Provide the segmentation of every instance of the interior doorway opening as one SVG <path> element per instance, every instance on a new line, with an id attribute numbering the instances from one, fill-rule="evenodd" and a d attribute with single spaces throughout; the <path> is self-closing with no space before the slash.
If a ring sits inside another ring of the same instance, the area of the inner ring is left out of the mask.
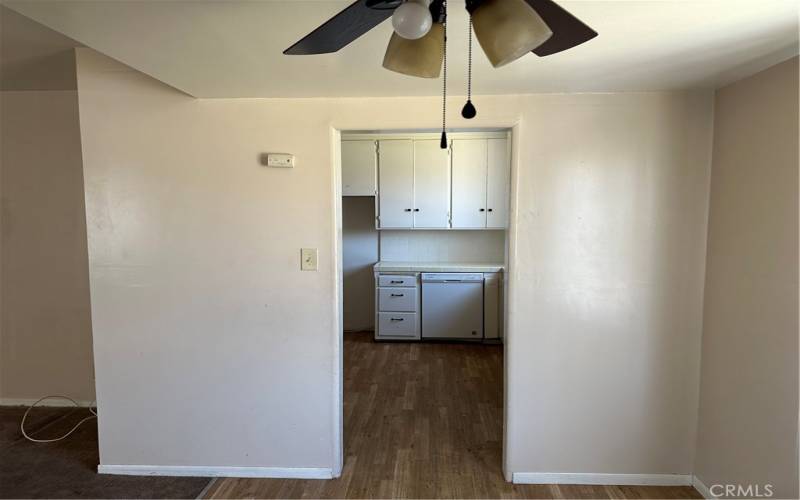
<path id="1" fill-rule="evenodd" d="M 342 478 L 370 496 L 496 496 L 503 492 L 504 361 L 511 182 L 512 130 L 506 129 L 449 131 L 448 147 L 441 150 L 437 133 L 421 131 L 342 132 L 335 137 L 341 175 L 340 182 L 341 272 L 340 307 L 342 321 L 343 461 Z M 462 480 L 466 477 L 478 477 L 480 482 Z"/>

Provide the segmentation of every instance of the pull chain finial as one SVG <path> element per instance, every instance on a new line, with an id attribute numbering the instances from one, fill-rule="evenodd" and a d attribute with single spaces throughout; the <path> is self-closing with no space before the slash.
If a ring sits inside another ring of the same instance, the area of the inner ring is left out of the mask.
<path id="1" fill-rule="evenodd" d="M 473 27 L 472 18 L 470 14 L 468 33 L 468 78 L 467 101 L 462 109 L 462 117 L 466 119 L 471 119 L 475 117 L 477 113 L 476 109 L 471 100 L 472 84 L 472 41 Z"/>

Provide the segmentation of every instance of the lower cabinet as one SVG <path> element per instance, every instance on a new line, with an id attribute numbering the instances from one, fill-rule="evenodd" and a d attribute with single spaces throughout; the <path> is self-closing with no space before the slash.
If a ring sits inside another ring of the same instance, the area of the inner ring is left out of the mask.
<path id="1" fill-rule="evenodd" d="M 376 307 L 375 340 L 421 340 L 422 315 L 426 313 L 421 306 L 421 272 L 375 272 L 375 301 Z M 483 273 L 483 299 L 484 341 L 500 341 L 503 337 L 504 298 L 503 273 L 499 272 Z"/>
<path id="2" fill-rule="evenodd" d="M 380 312 L 379 311 L 377 324 L 379 332 L 378 335 L 381 338 L 391 338 L 395 337 L 410 338 L 419 338 L 418 326 L 418 313 Z"/>
<path id="3" fill-rule="evenodd" d="M 503 294 L 502 273 L 484 273 L 484 340 L 498 340 L 502 338 L 503 318 Z"/>
<path id="4" fill-rule="evenodd" d="M 419 273 L 376 273 L 375 277 L 376 287 L 376 319 L 375 336 L 376 340 L 409 340 L 420 339 L 420 308 Z"/>

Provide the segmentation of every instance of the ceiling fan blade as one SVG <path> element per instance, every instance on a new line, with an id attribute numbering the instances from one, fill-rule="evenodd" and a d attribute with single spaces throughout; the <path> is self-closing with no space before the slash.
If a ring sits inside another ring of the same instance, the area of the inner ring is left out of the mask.
<path id="1" fill-rule="evenodd" d="M 333 53 L 339 50 L 355 40 L 391 16 L 393 9 L 372 8 L 366 4 L 372 0 L 358 0 L 343 10 L 287 49 L 283 53 L 287 55 L 303 55 Z"/>
<path id="2" fill-rule="evenodd" d="M 534 9 L 550 28 L 553 34 L 549 39 L 533 51 L 536 55 L 543 57 L 563 51 L 581 44 L 597 36 L 598 33 L 551 0 L 525 0 Z"/>

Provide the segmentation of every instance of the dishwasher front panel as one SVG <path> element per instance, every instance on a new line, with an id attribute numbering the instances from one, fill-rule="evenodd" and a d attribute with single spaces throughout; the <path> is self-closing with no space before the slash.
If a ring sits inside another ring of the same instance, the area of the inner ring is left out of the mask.
<path id="1" fill-rule="evenodd" d="M 429 282 L 423 281 L 422 288 L 422 338 L 429 339 L 483 340 L 483 281 L 452 281 L 438 280 Z"/>

